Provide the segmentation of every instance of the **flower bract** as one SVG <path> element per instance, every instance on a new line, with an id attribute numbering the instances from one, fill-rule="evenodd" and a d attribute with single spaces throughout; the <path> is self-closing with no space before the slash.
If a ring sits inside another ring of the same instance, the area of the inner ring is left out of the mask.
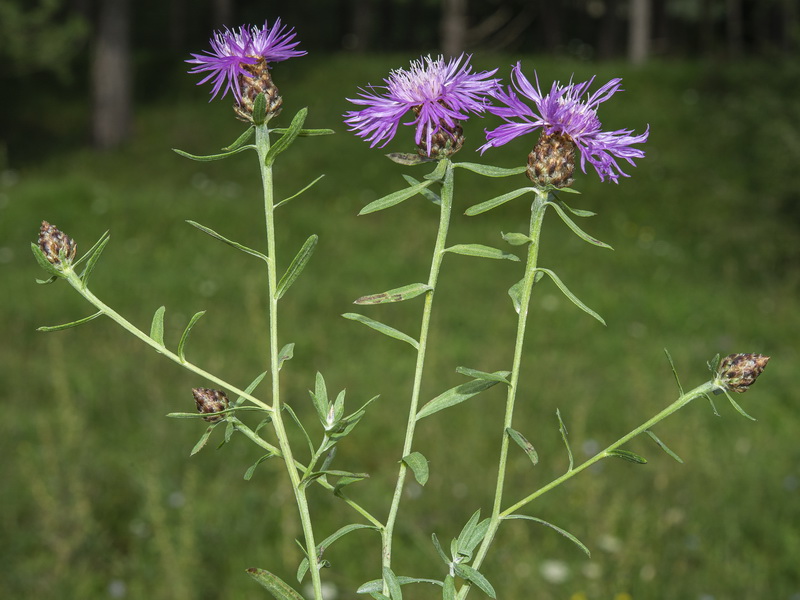
<path id="1" fill-rule="evenodd" d="M 486 133 L 487 141 L 480 149 L 482 153 L 489 148 L 504 145 L 519 136 L 541 129 L 544 135 L 562 135 L 571 140 L 580 151 L 581 167 L 585 174 L 587 161 L 592 164 L 603 182 L 607 178 L 616 183 L 620 176 L 628 176 L 620 167 L 617 159 L 623 159 L 635 167 L 634 159 L 644 157 L 644 151 L 631 146 L 647 141 L 649 134 L 649 125 L 644 133 L 635 136 L 630 129 L 603 131 L 601 123 L 596 113 L 599 105 L 621 90 L 621 79 L 612 79 L 590 95 L 587 91 L 594 81 L 594 77 L 582 83 L 563 85 L 555 81 L 547 94 L 542 94 L 537 75 L 535 87 L 522 72 L 519 62 L 512 69 L 512 86 L 498 92 L 495 97 L 506 106 L 491 106 L 488 111 L 501 117 L 506 123 Z M 521 100 L 520 96 L 530 100 L 535 108 Z"/>
<path id="2" fill-rule="evenodd" d="M 398 69 L 391 71 L 383 86 L 368 86 L 367 90 L 361 89 L 357 98 L 347 100 L 364 108 L 345 113 L 345 123 L 359 136 L 370 142 L 371 147 L 384 146 L 393 138 L 405 114 L 413 110 L 414 118 L 402 124 L 415 126 L 415 142 L 430 156 L 432 137 L 441 130 L 452 131 L 472 113 L 479 114 L 487 108 L 488 96 L 499 88 L 499 80 L 491 78 L 496 70 L 473 73 L 469 63 L 471 56 L 463 54 L 446 62 L 442 55 L 435 59 L 429 56 L 412 61 L 409 69 Z"/>

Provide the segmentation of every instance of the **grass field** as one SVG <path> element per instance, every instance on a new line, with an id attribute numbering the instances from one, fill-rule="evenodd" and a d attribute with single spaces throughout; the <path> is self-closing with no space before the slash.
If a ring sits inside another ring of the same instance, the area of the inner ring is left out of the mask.
<path id="1" fill-rule="evenodd" d="M 599 214 L 582 225 L 616 250 L 602 251 L 576 239 L 551 213 L 545 223 L 541 261 L 608 322 L 606 329 L 565 300 L 550 282 L 536 286 L 516 426 L 536 445 L 541 461 L 535 469 L 521 452 L 512 461 L 506 497 L 519 498 L 563 472 L 567 463 L 554 411 L 563 414 L 578 461 L 613 441 L 669 404 L 678 394 L 662 349 L 668 348 L 687 389 L 709 379 L 705 363 L 717 353 L 761 352 L 774 358 L 754 389 L 737 399 L 759 422 L 748 422 L 718 399 L 719 418 L 700 400 L 659 426 L 656 433 L 686 461 L 680 466 L 643 437 L 628 446 L 649 459 L 648 465 L 606 461 L 531 505 L 526 512 L 568 528 L 593 550 L 591 559 L 554 531 L 518 522 L 504 525 L 484 571 L 502 598 L 651 600 L 800 599 L 800 426 L 794 382 L 798 357 L 800 257 L 800 144 L 800 70 L 794 65 L 657 63 L 636 71 L 625 65 L 573 63 L 527 57 L 522 65 L 538 68 L 542 81 L 623 76 L 626 91 L 601 108 L 607 128 L 652 128 L 646 157 L 619 186 L 580 174 L 570 204 Z M 167 305 L 167 341 L 174 346 L 189 316 L 207 309 L 187 347 L 190 360 L 242 386 L 266 368 L 265 276 L 258 262 L 215 242 L 184 223 L 191 218 L 252 247 L 263 248 L 259 180 L 252 155 L 214 163 L 191 163 L 169 149 L 211 154 L 242 131 L 225 102 L 208 104 L 205 91 L 178 72 L 175 93 L 137 111 L 136 141 L 119 152 L 61 151 L 0 175 L 0 270 L 5 291 L 0 306 L 3 479 L 0 489 L 0 598 L 99 598 L 198 599 L 266 597 L 243 571 L 252 566 L 267 568 L 294 582 L 300 532 L 286 477 L 278 460 L 262 464 L 248 483 L 241 476 L 260 453 L 240 438 L 216 451 L 214 443 L 190 459 L 188 453 L 205 428 L 200 422 L 166 419 L 166 413 L 194 409 L 190 388 L 205 385 L 103 319 L 60 333 L 40 334 L 34 328 L 69 321 L 94 312 L 67 285 L 36 286 L 41 273 L 28 249 L 43 218 L 69 233 L 84 251 L 108 228 L 113 236 L 93 277 L 93 292 L 145 330 L 156 307 Z M 333 127 L 337 135 L 299 141 L 278 161 L 277 194 L 289 195 L 323 172 L 327 175 L 317 186 L 279 211 L 279 259 L 284 267 L 310 233 L 320 234 L 317 253 L 282 305 L 281 342 L 296 342 L 295 358 L 283 368 L 284 395 L 301 416 L 312 417 L 307 392 L 319 370 L 335 390 L 346 387 L 351 406 L 380 393 L 381 398 L 339 450 L 338 467 L 371 473 L 371 479 L 352 487 L 351 495 L 380 516 L 386 513 L 399 455 L 415 356 L 405 346 L 340 317 L 359 296 L 426 279 L 438 212 L 421 196 L 380 214 L 355 217 L 365 203 L 403 186 L 402 173 L 422 174 L 393 164 L 346 131 L 340 117 L 358 86 L 377 82 L 409 57 L 339 57 L 302 59 L 273 73 L 286 101 L 282 121 L 307 104 L 310 127 Z M 502 417 L 503 391 L 496 389 L 419 424 L 417 447 L 430 461 L 431 479 L 425 488 L 409 487 L 398 532 L 396 572 L 440 579 L 444 571 L 429 540 L 432 532 L 448 541 L 476 509 L 490 510 Z M 459 365 L 490 371 L 509 368 L 516 320 L 506 289 L 521 277 L 521 263 L 447 257 L 437 295 L 424 399 L 460 382 Z M 524 184 L 458 172 L 451 242 L 501 246 L 500 231 L 525 231 L 528 203 L 514 202 L 475 218 L 461 215 L 466 207 Z M 362 582 L 379 576 L 379 536 L 358 531 L 329 549 L 327 579 L 344 599 Z M 489 118 L 467 125 L 468 142 L 456 160 L 518 166 L 530 150 L 525 139 L 481 157 L 474 153 Z M 351 510 L 317 488 L 310 496 L 320 538 L 355 519 Z M 421 304 L 415 301 L 358 310 L 405 331 L 417 331 Z M 508 65 L 517 58 L 476 56 L 477 66 Z M 406 588 L 413 598 L 434 598 L 434 589 Z M 385 150 L 407 151 L 405 132 Z"/>

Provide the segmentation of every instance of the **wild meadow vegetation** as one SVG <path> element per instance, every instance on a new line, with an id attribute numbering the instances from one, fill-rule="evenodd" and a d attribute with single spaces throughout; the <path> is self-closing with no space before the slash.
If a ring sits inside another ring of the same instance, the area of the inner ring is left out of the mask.
<path id="1" fill-rule="evenodd" d="M 505 525 L 483 571 L 503 598 L 652 600 L 800 599 L 800 463 L 797 379 L 800 269 L 800 144 L 797 65 L 664 62 L 636 70 L 621 64 L 592 64 L 523 57 L 523 66 L 537 69 L 542 81 L 623 77 L 625 91 L 602 109 L 607 129 L 652 127 L 645 157 L 618 186 L 578 173 L 570 205 L 599 213 L 582 226 L 616 249 L 608 252 L 584 244 L 548 213 L 540 259 L 609 324 L 606 328 L 575 308 L 545 279 L 535 287 L 516 423 L 540 453 L 536 468 L 522 452 L 513 455 L 507 486 L 513 499 L 563 473 L 568 464 L 555 413 L 560 410 L 578 460 L 583 460 L 660 410 L 679 395 L 663 350 L 669 349 L 684 386 L 692 387 L 710 378 L 705 362 L 718 353 L 759 352 L 773 357 L 763 377 L 738 402 L 759 421 L 749 423 L 718 397 L 719 416 L 701 399 L 658 426 L 656 432 L 685 462 L 680 465 L 642 436 L 628 446 L 649 459 L 646 465 L 607 460 L 529 506 L 527 512 L 569 529 L 592 550 L 591 559 L 553 530 L 519 522 Z M 225 102 L 211 104 L 177 64 L 172 93 L 138 109 L 136 142 L 118 152 L 102 154 L 44 139 L 42 156 L 0 174 L 0 270 L 3 282 L 0 378 L 5 413 L 0 448 L 5 459 L 0 497 L 0 598 L 266 598 L 243 570 L 265 565 L 290 582 L 303 555 L 293 540 L 301 535 L 283 465 L 266 460 L 247 482 L 242 477 L 259 453 L 237 438 L 217 450 L 221 435 L 191 459 L 188 454 L 206 427 L 201 421 L 167 419 L 166 413 L 194 410 L 191 388 L 205 385 L 103 319 L 63 332 L 41 334 L 36 327 L 74 320 L 94 311 L 66 285 L 36 286 L 43 274 L 28 250 L 44 218 L 69 234 L 85 252 L 106 229 L 112 238 L 93 276 L 93 292 L 144 330 L 157 307 L 166 305 L 166 339 L 174 345 L 191 315 L 206 309 L 186 348 L 191 361 L 244 386 L 266 368 L 265 276 L 260 264 L 186 225 L 193 219 L 254 248 L 262 248 L 261 193 L 254 156 L 244 154 L 216 163 L 190 163 L 169 148 L 209 154 L 233 141 L 243 129 Z M 422 196 L 375 215 L 355 216 L 366 203 L 403 186 L 402 173 L 421 175 L 391 162 L 346 131 L 340 119 L 360 84 L 379 83 L 391 67 L 407 65 L 409 56 L 302 58 L 273 72 L 285 100 L 281 123 L 308 105 L 307 127 L 333 127 L 337 135 L 299 140 L 276 166 L 277 194 L 290 195 L 324 172 L 324 180 L 280 210 L 279 254 L 288 260 L 311 233 L 320 235 L 318 250 L 282 308 L 281 337 L 296 344 L 293 359 L 284 365 L 284 396 L 302 419 L 314 410 L 308 396 L 317 370 L 358 404 L 380 393 L 358 429 L 340 445 L 337 464 L 372 477 L 349 488 L 351 497 L 382 515 L 394 484 L 415 358 L 389 339 L 341 317 L 359 296 L 424 279 L 436 226 L 436 208 Z M 431 478 L 425 487 L 410 485 L 396 542 L 396 573 L 435 578 L 441 569 L 429 536 L 453 537 L 477 508 L 491 506 L 504 393 L 494 389 L 419 424 L 416 446 L 430 460 Z M 520 264 L 448 255 L 439 282 L 423 401 L 460 382 L 457 365 L 492 371 L 509 368 L 516 317 L 506 289 L 520 278 Z M 450 242 L 502 246 L 501 232 L 526 231 L 529 201 L 513 202 L 478 217 L 462 216 L 466 207 L 514 188 L 512 183 L 459 173 Z M 351 599 L 358 584 L 380 576 L 379 539 L 373 532 L 356 532 L 329 549 L 331 594 Z M 521 166 L 531 149 L 520 139 L 482 158 L 474 152 L 493 117 L 469 122 L 465 147 L 453 160 Z M 322 538 L 353 519 L 353 512 L 327 491 L 311 487 L 311 508 Z M 407 332 L 417 326 L 419 308 L 412 302 L 371 307 L 359 311 Z M 84 109 L 66 102 L 41 116 L 68 130 Z M 474 56 L 475 68 L 500 67 L 503 78 L 518 56 Z M 386 151 L 411 151 L 411 133 L 399 135 Z M 438 597 L 439 591 L 416 587 L 415 598 Z"/>

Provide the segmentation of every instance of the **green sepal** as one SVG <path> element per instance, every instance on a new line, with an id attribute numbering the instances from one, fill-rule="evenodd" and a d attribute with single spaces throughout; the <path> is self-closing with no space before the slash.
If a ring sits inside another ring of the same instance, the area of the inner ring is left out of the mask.
<path id="1" fill-rule="evenodd" d="M 414 298 L 427 292 L 433 289 L 429 285 L 421 283 L 414 283 L 377 294 L 366 295 L 361 297 L 354 301 L 354 304 L 363 305 L 377 304 L 398 302 Z"/>
<path id="2" fill-rule="evenodd" d="M 421 156 L 416 153 L 389 153 L 384 155 L 393 162 L 406 166 L 414 166 L 426 163 L 433 162 L 433 159 Z"/>
<path id="3" fill-rule="evenodd" d="M 491 598 L 496 600 L 496 593 L 493 587 L 485 577 L 477 570 L 467 565 L 461 564 L 455 564 L 454 569 L 457 575 L 462 578 L 469 581 L 475 585 Z"/>
<path id="4" fill-rule="evenodd" d="M 402 460 L 411 470 L 416 480 L 421 486 L 425 486 L 429 477 L 429 467 L 428 462 L 424 455 L 418 452 L 413 452 L 402 458 Z"/>
<path id="5" fill-rule="evenodd" d="M 510 385 L 510 383 L 507 378 L 507 375 L 501 374 L 509 372 L 503 372 L 489 373 L 461 366 L 456 368 L 456 372 L 458 373 L 474 379 L 480 379 Z"/>
<path id="6" fill-rule="evenodd" d="M 213 430 L 216 425 L 210 425 L 205 431 L 201 437 L 190 452 L 190 456 L 193 456 L 199 452 L 206 445 Z"/>
<path id="7" fill-rule="evenodd" d="M 318 236 L 315 233 L 308 238 L 292 261 L 278 284 L 276 294 L 276 299 L 280 299 L 299 276 L 312 256 L 318 241 Z"/>
<path id="8" fill-rule="evenodd" d="M 415 339 L 396 329 L 377 321 L 356 313 L 346 313 L 341 316 L 347 319 L 357 321 L 387 336 L 406 342 L 416 349 L 419 350 L 419 343 Z"/>
<path id="9" fill-rule="evenodd" d="M 332 543 L 352 532 L 362 529 L 371 529 L 376 530 L 375 526 L 363 524 L 351 524 L 342 527 L 334 533 L 323 540 L 316 546 L 317 556 L 321 557 L 326 549 L 332 545 Z M 299 584 L 309 569 L 309 561 L 307 557 L 301 561 L 297 571 L 297 578 Z"/>
<path id="10" fill-rule="evenodd" d="M 515 515 L 504 516 L 504 520 L 516 519 L 529 520 L 546 526 L 551 528 L 577 545 L 588 557 L 592 557 L 590 551 L 586 545 L 580 541 L 577 537 L 565 530 L 542 519 L 526 515 Z"/>
<path id="11" fill-rule="evenodd" d="M 268 371 L 264 371 L 257 376 L 244 390 L 246 394 L 250 395 L 260 383 L 264 378 L 267 375 Z M 238 407 L 242 405 L 245 401 L 245 397 L 240 395 L 233 404 L 234 407 Z"/>
<path id="12" fill-rule="evenodd" d="M 685 463 L 682 459 L 663 442 L 657 437 L 655 433 L 648 429 L 646 432 L 661 449 L 680 464 Z"/>
<path id="13" fill-rule="evenodd" d="M 253 101 L 252 120 L 255 126 L 262 125 L 266 119 L 266 106 L 267 106 L 265 94 L 261 91 Z"/>
<path id="14" fill-rule="evenodd" d="M 431 180 L 427 180 L 390 194 L 376 200 L 370 203 L 362 209 L 358 214 L 360 216 L 386 209 L 396 205 L 418 194 L 434 182 Z"/>
<path id="15" fill-rule="evenodd" d="M 568 431 L 560 414 L 560 410 L 558 408 L 556 412 L 559 423 L 559 431 L 566 448 L 567 454 L 568 454 L 569 466 L 568 471 L 572 471 L 574 466 L 574 459 L 570 444 L 568 440 Z"/>
<path id="16" fill-rule="evenodd" d="M 277 364 L 278 371 L 280 371 L 284 362 L 289 360 L 293 358 L 294 343 L 289 343 L 284 346 L 278 353 Z"/>
<path id="17" fill-rule="evenodd" d="M 177 352 L 181 362 L 186 362 L 184 352 L 186 343 L 188 339 L 191 330 L 198 320 L 204 315 L 206 311 L 200 311 L 193 316 L 186 327 L 180 339 L 178 346 Z"/>
<path id="18" fill-rule="evenodd" d="M 263 569 L 249 568 L 246 572 L 271 593 L 276 600 L 305 600 L 302 596 L 284 581 L 275 575 Z"/>
<path id="19" fill-rule="evenodd" d="M 380 592 L 383 586 L 383 579 L 374 579 L 366 582 L 360 585 L 356 592 L 358 594 L 371 594 L 375 592 Z M 442 582 L 437 580 L 404 576 L 397 576 L 397 580 L 400 585 L 404 585 L 414 583 L 425 583 L 443 586 Z"/>
<path id="20" fill-rule="evenodd" d="M 604 248 L 613 249 L 611 246 L 591 236 L 580 228 L 566 213 L 559 204 L 551 201 L 549 204 L 554 207 L 556 211 L 564 223 L 581 239 L 593 245 Z"/>
<path id="21" fill-rule="evenodd" d="M 165 306 L 160 306 L 155 312 L 152 320 L 150 332 L 150 338 L 158 344 L 163 347 L 165 346 L 164 339 L 164 326 Z"/>
<path id="22" fill-rule="evenodd" d="M 277 203 L 273 206 L 273 210 L 287 203 L 293 199 L 297 197 L 312 187 L 318 182 L 326 175 L 322 174 L 315 179 L 310 183 L 300 190 L 291 196 L 284 199 Z"/>
<path id="23" fill-rule="evenodd" d="M 528 456 L 534 466 L 538 464 L 539 459 L 538 454 L 532 444 L 519 432 L 509 427 L 506 428 L 506 432 L 509 436 Z"/>
<path id="24" fill-rule="evenodd" d="M 306 128 L 299 130 L 298 137 L 314 137 L 334 134 L 336 132 L 332 129 L 326 128 L 314 128 L 304 129 Z M 287 128 L 274 128 L 269 130 L 271 133 L 284 134 L 290 130 Z"/>
<path id="25" fill-rule="evenodd" d="M 515 261 L 520 261 L 519 257 L 513 254 L 494 248 L 480 244 L 460 244 L 444 249 L 444 252 L 448 252 L 475 257 L 495 259 L 503 259 Z"/>
<path id="26" fill-rule="evenodd" d="M 513 246 L 519 246 L 527 244 L 532 242 L 531 238 L 525 234 L 519 233 L 514 232 L 506 233 L 501 232 L 502 239 L 508 243 Z"/>
<path id="27" fill-rule="evenodd" d="M 455 582 L 454 577 L 448 574 L 445 578 L 443 583 L 443 587 L 442 600 L 456 600 L 457 596 L 456 595 Z"/>
<path id="28" fill-rule="evenodd" d="M 605 452 L 606 456 L 621 458 L 621 459 L 638 464 L 646 464 L 647 460 L 643 457 L 633 452 L 619 449 L 616 449 Z"/>
<path id="29" fill-rule="evenodd" d="M 436 205 L 441 205 L 441 197 L 437 194 L 428 188 L 420 190 L 420 194 L 431 202 Z M 405 174 L 401 175 L 406 181 L 410 185 L 416 185 L 420 183 L 420 181 L 413 177 Z"/>
<path id="30" fill-rule="evenodd" d="M 588 307 L 571 292 L 569 290 L 560 279 L 552 270 L 543 268 L 537 268 L 536 271 L 547 274 L 566 297 L 579 308 L 596 319 L 605 326 L 606 324 L 603 318 L 597 313 Z"/>
<path id="31" fill-rule="evenodd" d="M 250 149 L 254 150 L 256 149 L 254 145 L 245 145 L 234 150 L 217 154 L 207 155 L 194 155 L 179 149 L 173 148 L 172 150 L 181 156 L 195 161 L 206 162 L 221 160 Z"/>
<path id="32" fill-rule="evenodd" d="M 271 452 L 264 455 L 257 459 L 257 461 L 248 468 L 243 477 L 244 480 L 249 481 L 252 477 L 256 469 L 261 463 L 274 456 L 274 453 Z"/>
<path id="33" fill-rule="evenodd" d="M 444 392 L 424 405 L 418 412 L 416 416 L 417 421 L 446 408 L 459 404 L 496 385 L 499 381 L 482 379 L 477 379 L 456 386 Z M 493 374 L 497 375 L 507 376 L 511 373 L 507 371 L 499 371 Z"/>
<path id="34" fill-rule="evenodd" d="M 278 154 L 287 149 L 295 140 L 298 137 L 308 113 L 308 108 L 302 108 L 296 114 L 286 132 L 277 140 L 270 147 L 265 157 L 264 162 L 266 166 L 271 166 L 274 162 Z"/>
<path id="35" fill-rule="evenodd" d="M 78 326 L 93 320 L 103 314 L 102 310 L 97 312 L 97 313 L 69 323 L 53 326 L 42 326 L 37 328 L 37 331 L 46 332 L 51 332 L 63 330 Z"/>
<path id="36" fill-rule="evenodd" d="M 400 584 L 397 577 L 391 569 L 387 567 L 383 567 L 382 571 L 384 580 L 388 589 L 391 600 L 402 600 L 402 593 Z"/>
<path id="37" fill-rule="evenodd" d="M 474 216 L 481 214 L 504 204 L 527 193 L 535 192 L 537 188 L 529 187 L 525 187 L 513 191 L 472 206 L 467 209 L 464 214 L 468 216 Z"/>
<path id="38" fill-rule="evenodd" d="M 239 149 L 254 135 L 255 129 L 253 126 L 249 126 L 233 143 L 226 147 L 221 148 L 223 151 L 228 152 Z"/>
<path id="39" fill-rule="evenodd" d="M 267 256 L 260 252 L 247 247 L 239 243 L 225 237 L 210 228 L 191 220 L 186 220 L 187 223 L 205 233 L 211 237 L 245 253 L 263 260 L 268 263 L 269 259 Z"/>
<path id="40" fill-rule="evenodd" d="M 31 242 L 31 249 L 39 265 L 48 273 L 53 277 L 59 278 L 64 277 L 63 272 L 55 265 L 48 261 L 44 253 L 37 243 Z"/>
<path id="41" fill-rule="evenodd" d="M 454 167 L 464 168 L 465 169 L 487 177 L 499 178 L 500 177 L 506 177 L 521 174 L 526 172 L 528 166 L 524 166 L 512 168 L 502 168 L 493 166 L 467 162 L 463 162 L 461 163 L 454 163 Z"/>

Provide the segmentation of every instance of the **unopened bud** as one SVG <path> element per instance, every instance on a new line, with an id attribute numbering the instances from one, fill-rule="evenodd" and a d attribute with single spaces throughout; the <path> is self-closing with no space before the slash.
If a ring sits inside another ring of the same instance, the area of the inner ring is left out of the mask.
<path id="1" fill-rule="evenodd" d="M 759 354 L 746 353 L 744 354 L 732 354 L 722 359 L 717 370 L 716 383 L 729 390 L 741 393 L 746 391 L 749 387 L 764 370 L 771 357 Z"/>
<path id="2" fill-rule="evenodd" d="M 218 390 L 206 388 L 195 388 L 192 390 L 197 407 L 197 410 L 201 413 L 217 413 L 226 410 L 229 404 L 228 398 L 224 392 Z M 207 421 L 213 423 L 222 419 L 224 415 L 211 414 L 202 418 Z"/>
<path id="3" fill-rule="evenodd" d="M 38 241 L 39 248 L 40 248 L 49 262 L 54 265 L 66 265 L 71 264 L 77 252 L 77 245 L 72 239 L 57 228 L 46 221 L 43 221 L 40 230 Z"/>
<path id="4" fill-rule="evenodd" d="M 528 158 L 527 177 L 536 184 L 542 187 L 551 186 L 562 188 L 571 186 L 574 180 L 573 176 L 575 168 L 575 146 L 570 137 L 562 134 L 542 134 Z"/>
<path id="5" fill-rule="evenodd" d="M 264 94 L 266 102 L 266 120 L 280 113 L 282 106 L 282 98 L 277 87 L 272 80 L 267 61 L 261 58 L 255 65 L 243 64 L 242 68 L 251 75 L 239 75 L 239 83 L 241 87 L 241 102 L 234 105 L 234 111 L 239 119 L 248 122 L 252 122 L 255 99 L 260 93 Z"/>

